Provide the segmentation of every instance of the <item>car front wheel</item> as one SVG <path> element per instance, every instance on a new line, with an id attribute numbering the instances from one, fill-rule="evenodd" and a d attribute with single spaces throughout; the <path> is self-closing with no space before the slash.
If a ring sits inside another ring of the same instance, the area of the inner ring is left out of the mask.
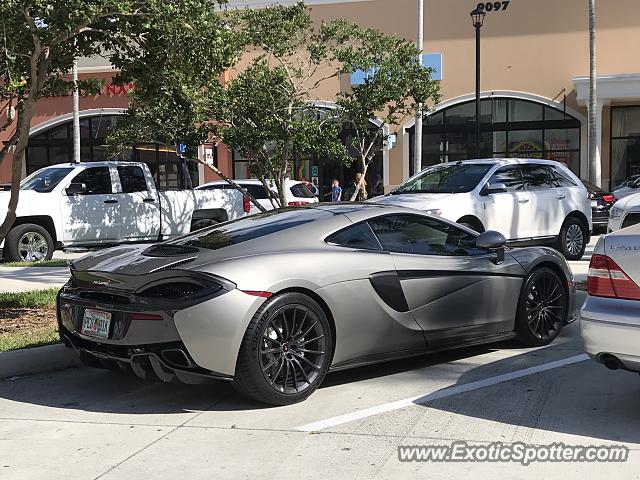
<path id="1" fill-rule="evenodd" d="M 288 405 L 304 400 L 316 390 L 322 381 L 328 369 L 333 349 L 333 341 L 329 322 L 322 308 L 312 298 L 299 293 L 289 292 L 270 298 L 255 314 L 247 329 L 240 350 L 237 362 L 234 386 L 240 393 L 261 402 L 274 405 Z"/>
<path id="2" fill-rule="evenodd" d="M 17 262 L 33 262 L 47 260 L 51 260 L 54 250 L 54 243 L 52 238 L 48 231 L 39 225 L 33 224 L 22 224 L 11 229 L 7 235 L 6 239 L 5 260 Z"/>
<path id="3" fill-rule="evenodd" d="M 546 345 L 550 343 L 558 336 L 568 317 L 568 294 L 561 279 L 556 272 L 546 267 L 542 267 L 535 270 L 526 278 L 520 294 L 517 310 L 515 327 L 517 340 L 524 345 L 533 347 Z"/>
<path id="4" fill-rule="evenodd" d="M 581 221 L 576 218 L 570 217 L 565 220 L 558 238 L 557 248 L 567 260 L 580 260 L 584 254 L 586 247 L 587 232 L 585 227 Z"/>

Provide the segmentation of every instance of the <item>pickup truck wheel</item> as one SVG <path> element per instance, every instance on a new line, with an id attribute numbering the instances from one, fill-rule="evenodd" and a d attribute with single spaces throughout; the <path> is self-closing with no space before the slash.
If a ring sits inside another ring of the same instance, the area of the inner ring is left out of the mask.
<path id="1" fill-rule="evenodd" d="M 54 243 L 52 238 L 48 231 L 39 225 L 33 224 L 22 224 L 11 229 L 6 237 L 5 260 L 19 262 L 23 261 L 30 262 L 49 260 L 51 259 L 54 251 Z"/>

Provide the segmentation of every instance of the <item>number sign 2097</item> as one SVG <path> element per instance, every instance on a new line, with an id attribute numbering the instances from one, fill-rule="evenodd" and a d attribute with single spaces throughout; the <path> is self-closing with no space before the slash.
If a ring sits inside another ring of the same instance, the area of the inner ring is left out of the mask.
<path id="1" fill-rule="evenodd" d="M 488 12 L 495 11 L 506 11 L 510 3 L 510 0 L 506 0 L 502 1 L 499 1 L 482 3 L 478 3 L 477 8 L 479 10 L 483 10 Z"/>

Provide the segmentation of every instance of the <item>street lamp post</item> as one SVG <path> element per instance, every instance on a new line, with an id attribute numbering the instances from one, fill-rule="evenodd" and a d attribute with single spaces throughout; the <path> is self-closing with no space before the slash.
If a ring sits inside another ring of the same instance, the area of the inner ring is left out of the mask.
<path id="1" fill-rule="evenodd" d="M 476 33 L 476 73 L 475 96 L 476 94 L 475 103 L 476 110 L 475 117 L 475 154 L 476 158 L 480 158 L 480 32 L 486 14 L 484 10 L 477 8 L 470 13 Z"/>

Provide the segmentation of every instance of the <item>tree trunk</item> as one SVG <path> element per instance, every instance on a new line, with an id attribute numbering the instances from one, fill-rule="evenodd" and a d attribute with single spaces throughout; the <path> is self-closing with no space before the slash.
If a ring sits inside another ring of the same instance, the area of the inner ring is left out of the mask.
<path id="1" fill-rule="evenodd" d="M 25 101 L 23 108 L 20 111 L 16 128 L 16 132 L 18 139 L 12 161 L 12 169 L 11 190 L 8 208 L 6 216 L 0 227 L 0 243 L 5 239 L 16 218 L 16 211 L 18 203 L 20 190 L 20 183 L 22 175 L 22 168 L 25 158 L 25 153 L 29 138 L 29 133 L 34 101 L 30 98 Z"/>
<path id="2" fill-rule="evenodd" d="M 596 71 L 596 23 L 595 0 L 589 0 L 589 57 L 590 67 L 589 78 L 590 90 L 588 114 L 589 118 L 588 126 L 589 130 L 588 136 L 589 142 L 589 180 L 599 187 L 601 182 L 600 175 L 600 168 L 597 149 L 597 115 L 601 114 L 597 110 Z"/>
<path id="3" fill-rule="evenodd" d="M 363 170 L 362 174 L 350 199 L 351 202 L 356 201 L 358 194 L 361 190 L 365 188 L 364 186 L 365 178 L 370 162 L 363 158 L 361 160 Z"/>

